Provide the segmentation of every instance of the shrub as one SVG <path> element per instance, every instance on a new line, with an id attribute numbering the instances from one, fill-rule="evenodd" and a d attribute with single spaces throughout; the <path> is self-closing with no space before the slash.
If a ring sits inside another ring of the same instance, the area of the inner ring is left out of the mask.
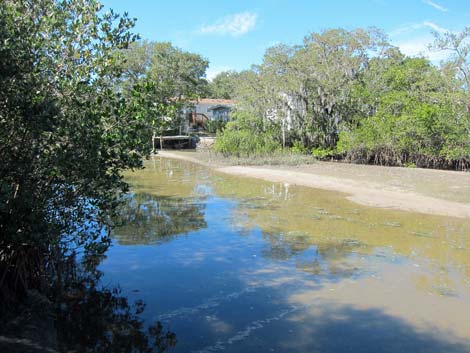
<path id="1" fill-rule="evenodd" d="M 312 152 L 313 156 L 317 159 L 325 159 L 331 157 L 332 157 L 335 155 L 335 151 L 334 149 L 326 148 L 316 148 L 312 150 Z"/>
<path id="2" fill-rule="evenodd" d="M 205 127 L 207 132 L 210 133 L 217 133 L 218 131 L 222 131 L 225 127 L 227 123 L 226 121 L 220 120 L 208 120 Z"/>
<path id="3" fill-rule="evenodd" d="M 373 116 L 363 119 L 359 127 L 353 130 L 342 132 L 339 137 L 337 148 L 338 153 L 345 155 L 347 159 L 358 162 L 401 166 L 414 165 L 420 167 L 467 169 L 470 161 L 470 142 L 466 131 L 470 125 L 465 117 L 459 117 L 446 105 L 430 105 L 425 103 L 413 102 L 409 107 L 405 107 L 400 114 L 394 115 L 380 110 Z"/>
<path id="4" fill-rule="evenodd" d="M 281 148 L 278 139 L 273 131 L 268 130 L 263 127 L 263 122 L 259 119 L 246 112 L 239 112 L 232 114 L 233 121 L 228 122 L 224 130 L 218 132 L 214 146 L 214 150 L 221 153 L 225 156 L 234 155 L 238 157 L 242 156 L 244 157 L 271 153 Z"/>

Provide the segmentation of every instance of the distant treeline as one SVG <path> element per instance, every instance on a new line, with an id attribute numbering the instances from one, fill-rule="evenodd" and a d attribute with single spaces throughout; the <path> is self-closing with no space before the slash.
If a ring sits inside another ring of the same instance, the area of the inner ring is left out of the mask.
<path id="1" fill-rule="evenodd" d="M 389 43 L 386 36 L 379 30 L 373 28 L 352 30 L 332 29 L 306 36 L 302 45 L 290 46 L 282 44 L 269 48 L 266 52 L 262 63 L 246 71 L 221 73 L 209 84 L 211 96 L 236 99 L 238 109 L 233 119 L 219 135 L 215 149 L 225 154 L 247 155 L 273 152 L 284 147 L 301 153 L 312 153 L 319 158 L 338 158 L 356 162 L 398 166 L 411 166 L 465 170 L 470 169 L 470 27 L 459 33 L 434 33 L 435 41 L 430 50 L 445 50 L 448 58 L 437 66 L 424 57 L 407 57 Z"/>

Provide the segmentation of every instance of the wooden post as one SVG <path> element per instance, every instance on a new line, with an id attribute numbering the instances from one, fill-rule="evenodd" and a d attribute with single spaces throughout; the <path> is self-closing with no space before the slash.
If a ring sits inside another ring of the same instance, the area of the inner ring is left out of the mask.
<path id="1" fill-rule="evenodd" d="M 156 137 L 155 135 L 155 131 L 153 131 L 152 140 L 152 154 L 155 154 L 155 137 Z"/>
<path id="2" fill-rule="evenodd" d="M 285 120 L 286 119 L 282 118 L 282 144 L 284 149 L 286 144 L 285 125 Z"/>

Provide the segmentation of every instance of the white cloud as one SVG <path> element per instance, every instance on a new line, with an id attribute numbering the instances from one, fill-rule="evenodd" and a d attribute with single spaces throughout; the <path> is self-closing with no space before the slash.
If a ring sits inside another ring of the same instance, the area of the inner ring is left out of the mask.
<path id="1" fill-rule="evenodd" d="M 415 38 L 405 41 L 397 43 L 397 45 L 402 53 L 408 56 L 417 56 L 424 55 L 428 50 L 428 46 L 431 42 L 430 38 L 428 37 L 422 37 L 418 38 Z"/>
<path id="2" fill-rule="evenodd" d="M 436 32 L 441 33 L 451 32 L 447 29 L 446 29 L 431 21 L 423 21 L 423 22 L 407 24 L 400 27 L 389 33 L 390 37 L 392 40 L 392 44 L 398 46 L 401 52 L 406 55 L 412 57 L 422 56 L 427 58 L 435 65 L 439 64 L 441 61 L 449 58 L 450 54 L 448 51 L 434 50 L 429 49 L 430 45 L 434 43 L 434 36 L 430 33 L 430 29 Z"/>
<path id="3" fill-rule="evenodd" d="M 430 28 L 437 32 L 441 33 L 445 33 L 450 31 L 449 30 L 445 28 L 441 27 L 434 23 L 429 21 L 425 21 L 422 23 L 424 27 L 425 26 Z"/>
<path id="4" fill-rule="evenodd" d="M 215 66 L 213 67 L 209 67 L 206 71 L 206 78 L 210 81 L 211 81 L 220 73 L 225 71 L 229 71 L 233 70 L 231 67 L 227 66 Z"/>
<path id="5" fill-rule="evenodd" d="M 402 26 L 395 30 L 394 30 L 389 33 L 390 37 L 396 37 L 404 34 L 407 33 L 426 28 L 429 28 L 437 32 L 442 33 L 448 32 L 449 30 L 445 28 L 441 27 L 433 22 L 429 21 L 425 21 L 418 23 L 414 23 Z"/>
<path id="6" fill-rule="evenodd" d="M 447 12 L 448 10 L 448 9 L 430 0 L 422 0 L 422 2 L 442 12 Z"/>
<path id="7" fill-rule="evenodd" d="M 250 31 L 255 27 L 257 19 L 257 14 L 250 12 L 244 12 L 226 16 L 217 20 L 214 24 L 210 25 L 205 25 L 200 28 L 198 32 L 202 34 L 230 35 L 236 37 L 243 35 Z"/>
<path id="8" fill-rule="evenodd" d="M 401 42 L 395 43 L 399 48 L 402 53 L 408 56 L 412 57 L 423 56 L 429 59 L 433 64 L 437 65 L 441 61 L 449 58 L 450 54 L 448 51 L 429 50 L 429 45 L 433 43 L 433 37 L 428 35 L 429 36 L 417 37 L 413 38 Z"/>

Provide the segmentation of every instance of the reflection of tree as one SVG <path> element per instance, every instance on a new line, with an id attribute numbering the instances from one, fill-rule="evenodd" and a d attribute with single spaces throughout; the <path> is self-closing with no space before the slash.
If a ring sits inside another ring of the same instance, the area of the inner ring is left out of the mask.
<path id="1" fill-rule="evenodd" d="M 295 259 L 297 268 L 303 271 L 317 275 L 349 276 L 354 274 L 358 269 L 352 264 L 348 262 L 348 258 L 353 252 L 363 251 L 366 245 L 354 239 L 334 239 L 327 241 L 313 237 L 307 234 L 294 232 L 285 234 L 278 232 L 273 233 L 264 233 L 263 237 L 267 240 L 266 247 L 262 252 L 263 256 L 267 258 L 284 261 L 293 258 Z M 310 249 L 314 249 L 314 253 L 306 258 L 301 254 Z"/>
<path id="2" fill-rule="evenodd" d="M 207 226 L 204 216 L 204 210 L 205 204 L 196 198 L 164 197 L 157 196 L 145 193 L 137 193 L 129 196 L 124 205 L 120 208 L 119 221 L 121 225 L 114 230 L 114 237 L 117 238 L 120 244 L 149 244 L 163 242 L 169 240 L 172 236 L 186 233 L 204 228 Z"/>
<path id="3" fill-rule="evenodd" d="M 89 352 L 163 352 L 176 344 L 176 338 L 174 333 L 164 331 L 159 322 L 145 329 L 145 324 L 139 316 L 143 311 L 145 306 L 142 301 L 137 301 L 133 305 L 129 304 L 127 298 L 121 295 L 119 288 L 101 288 L 98 283 L 102 273 L 95 268 L 101 259 L 93 260 L 87 259 L 75 268 L 65 273 L 63 282 L 65 287 L 61 288 L 58 303 L 57 323 L 59 350 L 64 351 Z"/>
<path id="4" fill-rule="evenodd" d="M 267 247 L 263 249 L 262 253 L 264 257 L 273 259 L 278 260 L 286 260 L 297 255 L 311 247 L 313 245 L 312 240 L 308 235 L 299 233 L 292 233 L 286 234 L 274 232 L 275 233 L 263 233 L 263 238 L 267 240 Z"/>

